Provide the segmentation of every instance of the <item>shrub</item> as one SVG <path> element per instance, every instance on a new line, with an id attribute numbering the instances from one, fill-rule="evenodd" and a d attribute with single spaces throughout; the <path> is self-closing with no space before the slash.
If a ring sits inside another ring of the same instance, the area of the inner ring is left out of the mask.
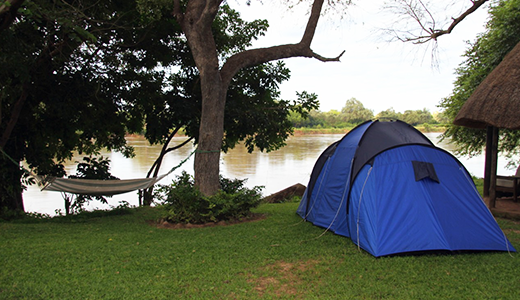
<path id="1" fill-rule="evenodd" d="M 69 176 L 69 178 L 82 179 L 113 180 L 117 180 L 120 179 L 112 175 L 109 170 L 110 168 L 110 160 L 101 156 L 100 158 L 90 156 L 88 157 L 83 157 L 83 162 L 78 164 L 76 172 L 76 175 Z M 97 200 L 104 204 L 108 204 L 106 197 L 112 197 L 110 196 L 79 194 L 73 194 L 62 193 L 62 196 L 65 202 L 65 211 L 66 215 L 83 212 L 83 206 L 93 200 Z"/>
<path id="2" fill-rule="evenodd" d="M 432 126 L 430 124 L 426 123 L 422 124 L 422 125 L 424 132 L 431 132 L 432 130 Z"/>
<path id="3" fill-rule="evenodd" d="M 154 198 L 158 200 L 162 211 L 162 219 L 175 223 L 184 223 L 201 224 L 205 223 L 232 220 L 248 216 L 252 208 L 256 207 L 260 204 L 262 187 L 255 187 L 251 189 L 244 187 L 246 180 L 232 180 L 221 177 L 220 182 L 222 189 L 215 195 L 208 197 L 204 196 L 194 185 L 193 178 L 185 172 L 184 172 L 174 180 L 171 185 L 160 185 L 154 194 Z"/>

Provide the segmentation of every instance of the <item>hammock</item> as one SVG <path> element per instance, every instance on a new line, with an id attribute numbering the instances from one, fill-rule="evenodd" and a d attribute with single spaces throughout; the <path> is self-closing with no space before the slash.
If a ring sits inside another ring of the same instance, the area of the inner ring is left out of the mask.
<path id="1" fill-rule="evenodd" d="M 197 150 L 194 150 L 189 156 L 180 162 L 180 164 L 174 167 L 167 173 L 157 177 L 137 179 L 109 180 L 87 179 L 65 178 L 53 178 L 41 189 L 47 191 L 52 191 L 65 192 L 74 194 L 97 195 L 113 195 L 125 193 L 137 190 L 147 189 L 149 188 L 162 179 L 170 174 L 186 162 Z"/>
<path id="2" fill-rule="evenodd" d="M 44 186 L 42 190 L 64 192 L 75 194 L 102 195 L 113 195 L 125 193 L 136 190 L 147 189 L 169 174 L 166 174 L 158 177 L 138 179 L 110 180 L 82 179 L 60 178 L 54 178 L 50 180 L 48 184 Z"/>

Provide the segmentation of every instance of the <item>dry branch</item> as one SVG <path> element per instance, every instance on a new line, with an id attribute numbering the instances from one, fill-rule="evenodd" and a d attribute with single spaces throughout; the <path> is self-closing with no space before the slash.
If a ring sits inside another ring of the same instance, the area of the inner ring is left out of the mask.
<path id="1" fill-rule="evenodd" d="M 473 13 L 490 0 L 471 0 L 472 5 L 456 17 L 452 17 L 452 21 L 447 29 L 440 29 L 436 28 L 436 22 L 434 17 L 424 2 L 420 0 L 403 0 L 397 5 L 389 8 L 397 11 L 397 12 L 405 17 L 412 19 L 420 27 L 420 33 L 417 35 L 408 30 L 405 31 L 392 29 L 387 31 L 391 33 L 397 40 L 404 42 L 411 42 L 415 44 L 423 44 L 433 40 L 437 42 L 437 38 L 443 35 L 450 34 L 458 24 L 460 24 L 465 18 Z"/>

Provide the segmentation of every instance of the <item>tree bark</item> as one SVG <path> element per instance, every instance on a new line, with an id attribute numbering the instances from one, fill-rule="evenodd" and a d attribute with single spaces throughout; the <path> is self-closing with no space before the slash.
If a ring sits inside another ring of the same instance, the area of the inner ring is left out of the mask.
<path id="1" fill-rule="evenodd" d="M 220 182 L 219 178 L 220 172 L 220 150 L 222 146 L 224 122 L 225 101 L 227 88 L 223 86 L 219 79 L 214 78 L 205 83 L 203 79 L 201 83 L 203 87 L 203 103 L 199 133 L 199 138 L 198 149 L 195 155 L 194 169 L 195 175 L 195 184 L 204 195 L 214 195 L 220 188 Z"/>
<path id="2" fill-rule="evenodd" d="M 195 157 L 194 167 L 195 177 L 195 184 L 204 195 L 213 195 L 219 188 L 219 171 L 220 151 L 222 144 L 225 100 L 219 68 L 218 54 L 211 28 L 221 2 L 220 0 L 193 0 L 188 2 L 185 12 L 181 13 L 180 4 L 177 0 L 175 2 L 174 15 L 179 22 L 186 37 L 195 62 L 200 74 L 202 101 L 201 121 L 200 122 L 198 147 Z"/>

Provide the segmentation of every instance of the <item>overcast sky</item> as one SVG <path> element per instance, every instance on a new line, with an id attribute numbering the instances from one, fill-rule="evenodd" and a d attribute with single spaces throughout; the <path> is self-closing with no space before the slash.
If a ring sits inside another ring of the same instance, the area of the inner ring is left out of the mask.
<path id="1" fill-rule="evenodd" d="M 432 112 L 439 111 L 438 105 L 442 98 L 450 96 L 455 78 L 455 69 L 463 60 L 462 56 L 467 47 L 466 41 L 473 41 L 478 33 L 483 32 L 487 16 L 487 9 L 483 9 L 467 18 L 449 35 L 441 37 L 438 44 L 438 65 L 432 68 L 431 45 L 421 46 L 396 42 L 389 43 L 378 28 L 389 27 L 389 14 L 380 11 L 382 0 L 356 1 L 357 5 L 349 7 L 343 19 L 338 15 L 322 17 L 311 48 L 322 56 L 335 57 L 345 50 L 340 62 L 323 62 L 307 58 L 293 58 L 284 60 L 291 71 L 291 79 L 281 86 L 282 99 L 296 99 L 295 92 L 304 90 L 317 94 L 321 104 L 320 111 L 341 110 L 347 100 L 353 97 L 362 102 L 366 108 L 373 110 L 374 114 L 392 107 L 399 112 L 426 108 Z M 246 1 L 227 1 L 231 6 L 240 11 L 243 18 L 247 20 L 258 19 L 268 19 L 270 26 L 268 32 L 255 43 L 254 47 L 264 47 L 297 42 L 301 39 L 307 19 L 305 12 L 308 8 L 302 5 L 299 9 L 288 11 L 286 7 L 267 1 L 252 0 L 250 7 L 242 3 Z M 470 6 L 470 1 L 466 0 L 460 3 Z M 454 1 L 438 0 L 438 4 L 444 2 L 449 3 Z M 452 8 L 457 12 L 463 8 Z"/>

